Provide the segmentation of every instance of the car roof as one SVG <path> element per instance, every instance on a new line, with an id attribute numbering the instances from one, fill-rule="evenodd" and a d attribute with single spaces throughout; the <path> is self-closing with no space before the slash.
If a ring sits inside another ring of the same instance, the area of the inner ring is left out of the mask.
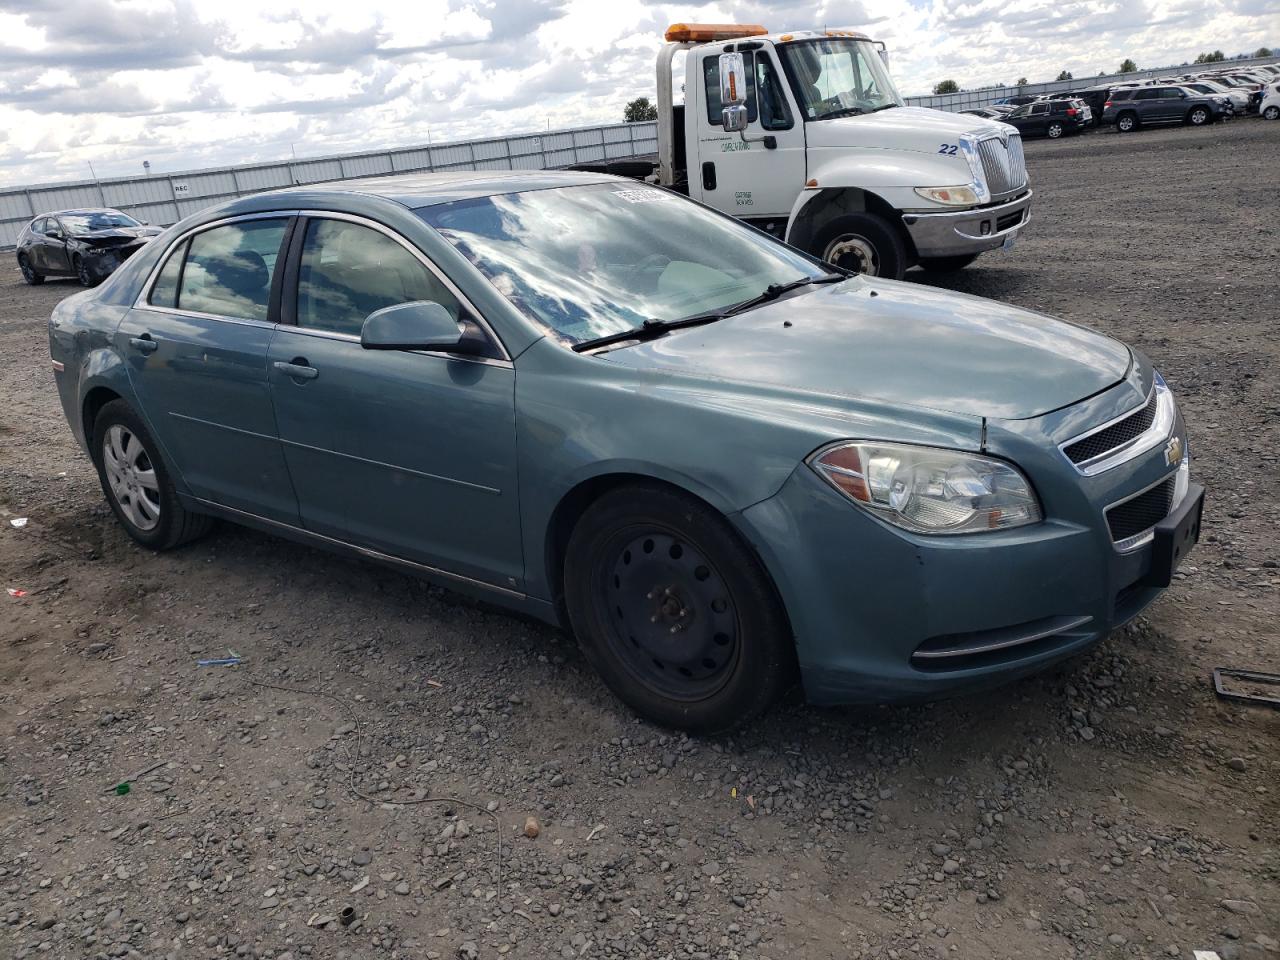
<path id="1" fill-rule="evenodd" d="M 101 208 L 79 208 L 50 211 L 36 215 L 40 217 L 71 215 L 81 215 L 97 213 L 119 213 L 121 212 L 113 208 L 99 207 Z"/>
<path id="2" fill-rule="evenodd" d="M 576 186 L 613 181 L 635 183 L 622 177 L 583 171 L 557 170 L 469 170 L 428 173 L 418 173 L 354 179 L 304 185 L 273 192 L 287 194 L 292 192 L 361 194 L 391 200 L 412 209 L 454 201 L 551 188 Z"/>

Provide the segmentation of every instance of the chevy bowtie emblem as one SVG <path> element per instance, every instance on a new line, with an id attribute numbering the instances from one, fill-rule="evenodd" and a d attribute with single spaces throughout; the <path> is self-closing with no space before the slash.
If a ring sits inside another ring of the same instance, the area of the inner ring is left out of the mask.
<path id="1" fill-rule="evenodd" d="M 1172 466 L 1181 462 L 1183 455 L 1183 442 L 1180 437 L 1174 436 L 1167 443 L 1165 447 L 1165 459 L 1167 465 Z"/>

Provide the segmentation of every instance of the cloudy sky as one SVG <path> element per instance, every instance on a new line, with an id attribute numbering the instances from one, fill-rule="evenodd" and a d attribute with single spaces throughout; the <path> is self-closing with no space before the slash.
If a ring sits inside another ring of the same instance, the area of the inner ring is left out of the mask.
<path id="1" fill-rule="evenodd" d="M 304 3 L 219 0 L 0 0 L 0 186 L 88 177 L 90 160 L 99 176 L 139 173 L 145 158 L 156 172 L 324 154 L 620 120 L 626 100 L 655 93 L 654 60 L 665 25 L 675 21 L 759 22 L 774 30 L 843 26 L 862 29 L 890 46 L 893 71 L 904 94 L 924 93 L 939 79 L 954 78 L 963 86 L 1052 78 L 1062 68 L 1081 76 L 1114 69 L 1125 56 L 1152 67 L 1185 61 L 1204 49 L 1222 48 L 1229 54 L 1280 45 L 1280 0 L 752 0 L 696 5 L 628 0 L 308 0 Z"/>

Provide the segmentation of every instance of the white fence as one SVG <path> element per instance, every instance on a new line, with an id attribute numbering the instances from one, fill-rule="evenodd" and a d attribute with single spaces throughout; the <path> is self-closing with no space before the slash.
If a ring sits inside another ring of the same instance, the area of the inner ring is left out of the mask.
<path id="1" fill-rule="evenodd" d="M 24 225 L 38 214 L 56 210 L 89 207 L 112 207 L 154 224 L 169 225 L 194 212 L 227 199 L 282 187 L 404 172 L 481 169 L 503 170 L 560 168 L 574 164 L 657 153 L 656 122 L 602 126 L 500 138 L 418 146 L 392 150 L 166 174 L 37 185 L 0 190 L 0 249 L 11 248 Z"/>
<path id="2" fill-rule="evenodd" d="M 945 110 L 953 112 L 985 106 L 1010 96 L 1033 96 L 1041 94 L 1078 90 L 1091 87 L 1209 71 L 1234 67 L 1241 68 L 1278 62 L 1280 58 L 1271 57 L 1228 61 L 1199 65 L 1191 64 L 1141 70 L 1130 73 L 1078 78 L 1072 80 L 970 90 L 952 94 L 917 96 L 905 98 L 910 105 Z"/>

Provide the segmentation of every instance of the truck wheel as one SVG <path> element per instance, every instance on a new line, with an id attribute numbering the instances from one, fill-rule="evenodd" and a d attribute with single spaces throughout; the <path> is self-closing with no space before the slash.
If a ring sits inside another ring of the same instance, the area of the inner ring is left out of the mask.
<path id="1" fill-rule="evenodd" d="M 918 264 L 922 269 L 932 272 L 952 272 L 960 270 L 977 260 L 978 254 L 968 254 L 948 257 L 919 258 Z"/>
<path id="2" fill-rule="evenodd" d="M 821 259 L 859 274 L 884 277 L 897 280 L 902 278 L 906 268 L 906 251 L 904 242 L 897 228 L 883 217 L 870 213 L 857 213 L 836 218 L 825 225 L 817 234 L 810 252 Z"/>
<path id="3" fill-rule="evenodd" d="M 1116 119 L 1116 127 L 1118 132 L 1125 133 L 1135 130 L 1138 126 L 1138 121 L 1136 115 L 1131 112 L 1124 112 Z"/>
<path id="4" fill-rule="evenodd" d="M 1194 126 L 1200 126 L 1206 124 L 1210 118 L 1209 112 L 1204 106 L 1199 106 L 1192 109 L 1187 116 L 1187 123 Z"/>

